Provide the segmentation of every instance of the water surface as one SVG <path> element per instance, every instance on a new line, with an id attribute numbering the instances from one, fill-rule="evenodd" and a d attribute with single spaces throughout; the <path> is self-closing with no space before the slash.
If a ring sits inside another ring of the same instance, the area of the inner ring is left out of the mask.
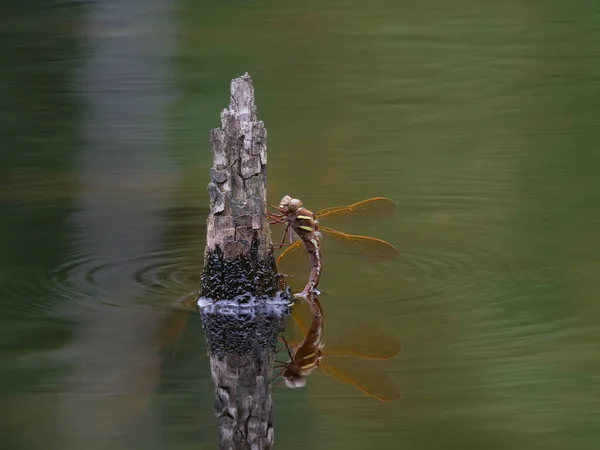
<path id="1" fill-rule="evenodd" d="M 217 440 L 208 363 L 199 317 L 189 306 L 199 286 L 208 200 L 209 130 L 219 125 L 219 111 L 228 105 L 229 80 L 248 71 L 254 79 L 259 113 L 269 132 L 269 201 L 290 193 L 315 210 L 377 196 L 391 197 L 400 205 L 396 215 L 348 230 L 384 238 L 400 248 L 398 261 L 382 263 L 330 255 L 321 283 L 328 335 L 333 341 L 340 329 L 369 321 L 401 341 L 403 352 L 392 361 L 372 362 L 402 389 L 402 401 L 385 405 L 317 372 L 306 389 L 275 391 L 276 442 L 279 448 L 410 449 L 593 449 L 600 438 L 600 393 L 598 280 L 600 207 L 598 106 L 600 102 L 600 17 L 595 2 L 584 0 L 550 6 L 534 1 L 482 5 L 471 1 L 410 3 L 331 0 L 290 5 L 272 1 L 234 5 L 215 2 L 110 0 L 89 3 L 28 1 L 5 7 L 0 48 L 0 184 L 0 447 L 8 449 L 160 449 L 215 448 Z"/>

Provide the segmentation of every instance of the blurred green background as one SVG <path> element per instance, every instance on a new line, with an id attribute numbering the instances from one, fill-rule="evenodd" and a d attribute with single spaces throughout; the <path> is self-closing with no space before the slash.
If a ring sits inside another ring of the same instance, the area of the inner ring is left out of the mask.
<path id="1" fill-rule="evenodd" d="M 270 202 L 290 193 L 315 210 L 377 196 L 391 197 L 400 205 L 397 215 L 351 230 L 387 239 L 400 249 L 400 260 L 386 263 L 331 256 L 321 281 L 327 340 L 334 341 L 338 330 L 367 321 L 394 335 L 404 349 L 394 360 L 372 363 L 402 389 L 401 401 L 384 405 L 317 371 L 304 389 L 275 391 L 276 448 L 303 449 L 595 449 L 600 438 L 600 309 L 597 298 L 600 264 L 600 125 L 600 8 L 590 0 L 563 2 L 388 1 L 309 0 L 300 4 L 277 1 L 108 0 L 87 2 L 26 0 L 2 2 L 0 45 L 0 449 L 209 449 L 217 446 L 211 382 L 199 315 L 189 305 L 199 288 L 208 200 L 209 130 L 220 125 L 219 112 L 229 104 L 229 80 L 248 71 L 254 80 L 259 117 L 268 129 Z"/>

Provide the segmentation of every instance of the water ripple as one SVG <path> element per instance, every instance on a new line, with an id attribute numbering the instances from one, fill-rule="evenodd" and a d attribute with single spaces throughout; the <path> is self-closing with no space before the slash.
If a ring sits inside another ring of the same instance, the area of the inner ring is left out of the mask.
<path id="1" fill-rule="evenodd" d="M 64 297 L 76 299 L 86 296 L 104 296 L 108 298 L 122 294 L 124 286 L 127 290 L 134 288 L 142 295 L 155 295 L 164 292 L 177 292 L 198 289 L 201 270 L 201 261 L 179 249 L 169 249 L 112 261 L 103 261 L 96 258 L 84 255 L 73 255 L 64 262 L 56 267 L 50 278 L 54 291 L 60 293 Z"/>
<path id="2" fill-rule="evenodd" d="M 32 267 L 17 267 L 4 268 L 0 273 L 0 290 L 5 298 L 10 298 L 11 301 L 2 302 L 2 311 L 3 315 L 17 319 L 25 319 L 41 315 L 51 312 L 53 304 L 49 302 L 47 296 L 51 290 L 52 286 L 47 275 L 43 270 Z"/>

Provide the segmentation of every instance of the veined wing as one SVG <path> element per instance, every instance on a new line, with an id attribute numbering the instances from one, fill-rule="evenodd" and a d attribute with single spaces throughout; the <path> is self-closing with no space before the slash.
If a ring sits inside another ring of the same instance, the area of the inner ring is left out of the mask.
<path id="1" fill-rule="evenodd" d="M 320 242 L 324 253 L 330 246 L 330 253 L 338 253 L 361 256 L 368 256 L 388 260 L 396 259 L 399 254 L 398 249 L 391 244 L 381 239 L 373 237 L 348 234 L 326 227 L 319 227 L 324 235 Z"/>
<path id="2" fill-rule="evenodd" d="M 398 387 L 384 372 L 378 370 L 372 363 L 367 366 L 359 360 L 350 365 L 350 363 L 330 365 L 321 359 L 319 366 L 324 373 L 337 380 L 351 385 L 367 395 L 383 402 L 388 402 L 397 400 L 402 396 Z"/>
<path id="3" fill-rule="evenodd" d="M 287 276 L 285 280 L 290 285 L 299 292 L 306 283 L 311 267 L 310 261 L 302 242 L 298 239 L 281 253 L 277 259 L 277 266 L 278 272 Z"/>
<path id="4" fill-rule="evenodd" d="M 301 299 L 297 299 L 292 308 L 292 316 L 294 324 L 303 340 L 305 338 L 309 330 L 312 319 L 312 313 L 305 300 Z"/>
<path id="5" fill-rule="evenodd" d="M 365 359 L 386 360 L 395 357 L 401 350 L 401 345 L 396 339 L 377 326 L 367 323 L 361 323 L 356 325 L 350 330 L 335 338 L 335 344 L 329 346 L 329 340 L 323 350 L 324 356 L 352 356 Z"/>
<path id="6" fill-rule="evenodd" d="M 397 212 L 398 206 L 393 200 L 383 197 L 374 197 L 346 206 L 333 207 L 320 210 L 315 213 L 315 218 L 320 222 L 334 226 L 339 226 L 343 223 L 345 225 L 358 224 L 363 223 L 365 218 L 371 223 L 375 220 L 390 216 Z"/>
<path id="7" fill-rule="evenodd" d="M 326 227 L 320 227 L 323 236 L 321 240 L 321 249 L 324 254 L 339 254 L 370 257 L 387 260 L 392 260 L 397 258 L 399 254 L 398 249 L 391 244 L 381 239 L 373 237 L 348 234 Z M 287 247 L 279 256 L 277 261 L 279 265 L 285 258 L 294 258 L 298 257 L 302 254 L 306 255 L 306 252 L 300 239 L 297 239 L 293 244 Z"/>
<path id="8" fill-rule="evenodd" d="M 285 334 L 288 345 L 293 348 L 297 348 L 306 337 L 309 330 L 312 317 L 309 306 L 305 305 L 305 300 L 297 299 L 292 307 L 292 321 L 286 324 Z"/>
<path id="9" fill-rule="evenodd" d="M 326 344 L 323 350 L 323 356 L 352 356 L 364 359 L 387 360 L 397 355 L 401 349 L 400 343 L 393 337 L 378 327 L 368 323 L 356 324 L 353 328 L 330 340 L 326 330 L 325 339 Z M 297 346 L 308 333 L 311 319 L 311 312 L 305 301 L 301 300 L 292 307 L 293 328 L 288 330 L 291 337 L 290 345 Z"/>
<path id="10" fill-rule="evenodd" d="M 391 244 L 381 239 L 372 237 L 348 234 L 344 233 L 325 227 L 319 227 L 322 232 L 322 237 L 320 241 L 322 255 L 326 261 L 328 255 L 346 255 L 364 258 L 373 258 L 379 260 L 392 260 L 398 258 L 399 254 L 398 249 Z M 289 275 L 302 275 L 307 274 L 310 270 L 310 260 L 302 242 L 297 240 L 280 254 L 277 260 L 278 269 L 282 273 Z"/>
<path id="11" fill-rule="evenodd" d="M 279 256 L 277 260 L 277 265 L 280 265 L 279 264 L 284 257 L 297 257 L 301 252 L 301 250 L 304 250 L 303 247 L 302 243 L 300 239 L 297 239 L 296 241 L 289 246 L 285 248 L 285 249 Z"/>
<path id="12" fill-rule="evenodd" d="M 183 309 L 176 309 L 168 316 L 164 320 L 154 337 L 155 343 L 156 346 L 161 349 L 169 348 L 177 344 L 183 335 L 186 329 L 188 317 L 190 316 L 190 312 Z"/>

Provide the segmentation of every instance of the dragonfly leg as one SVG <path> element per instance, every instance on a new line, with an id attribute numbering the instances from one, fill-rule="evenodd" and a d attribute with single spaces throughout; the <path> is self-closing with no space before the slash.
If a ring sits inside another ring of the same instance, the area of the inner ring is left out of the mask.
<path id="1" fill-rule="evenodd" d="M 272 382 L 276 380 L 276 379 L 282 376 L 283 372 L 286 369 L 282 368 L 281 369 L 278 374 L 273 375 L 269 382 Z M 275 384 L 276 386 L 282 384 L 280 383 L 284 380 L 280 380 L 279 382 Z"/>
<path id="2" fill-rule="evenodd" d="M 284 335 L 279 335 L 277 338 L 278 341 L 284 344 L 284 346 L 280 348 L 281 349 L 275 351 L 275 354 L 277 354 L 283 351 L 284 350 L 289 350 L 289 347 L 287 342 L 283 336 Z M 281 362 L 276 360 L 275 360 L 275 362 Z M 288 363 L 283 363 L 286 364 Z"/>
<path id="3" fill-rule="evenodd" d="M 269 218 L 274 219 L 282 219 L 286 216 L 282 214 L 277 214 L 269 212 L 268 211 L 267 215 Z"/>
<path id="4" fill-rule="evenodd" d="M 270 212 L 267 212 L 267 217 L 269 220 L 278 221 L 282 223 L 285 221 L 286 215 L 284 214 L 278 214 Z"/>
<path id="5" fill-rule="evenodd" d="M 274 354 L 277 354 L 284 350 L 286 348 L 282 347 L 280 348 L 274 352 L 276 353 Z M 277 362 L 279 361 L 274 361 Z"/>
<path id="6" fill-rule="evenodd" d="M 281 335 L 277 338 L 279 339 L 283 342 L 287 351 L 288 355 L 290 358 L 290 360 L 293 360 L 293 358 L 291 350 L 289 345 L 286 340 L 284 336 Z"/>
<path id="7" fill-rule="evenodd" d="M 275 209 L 283 213 L 285 211 L 283 210 L 277 205 L 270 204 L 268 205 Z"/>
<path id="8" fill-rule="evenodd" d="M 281 243 L 277 246 L 273 246 L 276 248 L 280 248 L 284 246 L 285 245 L 284 243 L 287 235 L 290 230 L 290 224 L 288 223 L 284 231 Z"/>
<path id="9" fill-rule="evenodd" d="M 283 384 L 284 382 L 284 380 L 283 379 L 279 380 L 276 384 L 275 382 L 274 386 L 279 386 Z M 278 377 L 282 375 L 282 373 L 278 374 L 273 380 L 273 381 Z"/>
<path id="10" fill-rule="evenodd" d="M 284 217 L 282 215 L 281 217 L 274 215 L 269 214 L 267 217 L 269 222 L 269 224 L 285 223 Z"/>

